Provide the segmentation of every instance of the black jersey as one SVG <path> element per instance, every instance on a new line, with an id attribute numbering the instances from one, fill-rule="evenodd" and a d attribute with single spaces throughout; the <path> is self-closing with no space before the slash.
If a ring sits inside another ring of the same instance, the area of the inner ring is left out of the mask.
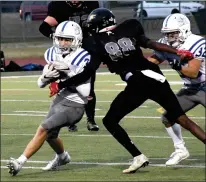
<path id="1" fill-rule="evenodd" d="M 102 63 L 107 65 L 108 69 L 113 73 L 120 74 L 127 72 L 133 72 L 131 71 L 150 69 L 154 70 L 158 67 L 153 63 L 149 62 L 143 55 L 142 51 L 140 47 L 147 48 L 147 44 L 150 39 L 145 37 L 143 28 L 139 21 L 134 19 L 130 19 L 125 21 L 117 26 L 116 28 L 108 32 L 97 34 L 94 36 L 90 37 L 83 42 L 83 47 L 91 54 L 92 58 L 91 57 L 93 63 L 98 64 Z"/>
<path id="2" fill-rule="evenodd" d="M 77 8 L 72 7 L 64 1 L 53 1 L 49 3 L 48 8 L 48 14 L 46 15 L 53 17 L 57 20 L 58 23 L 69 20 L 74 21 L 80 25 L 82 28 L 83 23 L 86 21 L 88 16 L 94 9 L 99 8 L 99 4 L 98 1 L 83 1 L 81 7 Z"/>
<path id="3" fill-rule="evenodd" d="M 77 85 L 88 79 L 93 73 L 97 70 L 101 63 L 106 64 L 110 72 L 118 74 L 122 77 L 123 81 L 125 76 L 128 72 L 132 72 L 149 69 L 162 74 L 159 68 L 159 66 L 149 61 L 144 57 L 142 52 L 141 47 L 148 48 L 148 44 L 151 40 L 144 35 L 144 31 L 142 26 L 139 21 L 134 19 L 130 19 L 125 21 L 117 26 L 116 28 L 110 31 L 97 34 L 83 39 L 83 43 L 82 47 L 88 51 L 91 55 L 90 62 L 86 66 L 83 72 L 75 76 L 60 84 L 60 88 L 71 85 Z"/>

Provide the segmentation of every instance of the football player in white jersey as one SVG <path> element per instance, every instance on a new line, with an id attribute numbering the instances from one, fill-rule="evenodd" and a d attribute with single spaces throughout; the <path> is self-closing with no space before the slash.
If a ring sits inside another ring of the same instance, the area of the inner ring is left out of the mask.
<path id="1" fill-rule="evenodd" d="M 205 68 L 206 46 L 206 39 L 198 35 L 192 33 L 189 19 L 184 15 L 179 13 L 175 13 L 166 17 L 163 23 L 161 31 L 165 36 L 159 40 L 159 42 L 167 44 L 179 49 L 188 50 L 192 52 L 194 56 L 194 59 L 187 61 L 180 61 L 179 57 L 174 55 L 161 52 L 156 52 L 148 59 L 157 64 L 159 64 L 166 60 L 168 61 L 172 68 L 178 72 L 184 83 L 184 86 L 176 95 L 184 112 L 188 111 L 200 104 L 205 107 L 206 105 L 206 101 L 205 94 L 206 90 L 205 77 Z M 162 117 L 162 120 L 170 137 L 172 138 L 174 144 L 175 150 L 171 155 L 169 159 L 166 163 L 167 166 L 170 166 L 178 164 L 181 161 L 189 157 L 189 153 L 186 147 L 185 148 L 185 143 L 182 137 L 180 125 L 172 121 L 168 121 L 167 117 L 167 113 L 165 112 Z"/>
<path id="2" fill-rule="evenodd" d="M 90 78 L 88 81 L 75 87 L 71 87 L 61 90 L 57 95 L 55 99 L 51 103 L 49 111 L 47 115 L 38 128 L 32 140 L 28 144 L 23 153 L 18 159 L 10 158 L 9 162 L 6 166 L 9 168 L 9 172 L 13 177 L 21 170 L 24 163 L 38 151 L 46 140 L 51 147 L 56 153 L 55 157 L 47 166 L 42 169 L 45 170 L 52 170 L 57 168 L 70 162 L 70 156 L 68 152 L 64 150 L 64 147 L 62 141 L 58 136 L 59 132 L 62 127 L 71 125 L 76 123 L 80 121 L 83 116 L 84 112 L 84 106 L 87 102 L 87 98 L 90 92 Z M 82 41 L 82 31 L 79 25 L 72 21 L 66 21 L 59 24 L 55 31 L 54 38 L 53 47 L 49 48 L 45 53 L 45 59 L 48 64 L 46 64 L 41 75 L 38 80 L 38 85 L 41 89 L 50 83 L 55 84 L 54 80 L 61 80 L 78 74 L 83 71 L 84 67 L 90 60 L 90 56 L 88 52 L 81 47 Z"/>

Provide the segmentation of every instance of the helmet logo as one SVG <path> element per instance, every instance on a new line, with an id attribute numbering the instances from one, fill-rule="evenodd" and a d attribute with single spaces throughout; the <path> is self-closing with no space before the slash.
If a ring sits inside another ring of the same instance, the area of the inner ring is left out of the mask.
<path id="1" fill-rule="evenodd" d="M 114 18 L 112 17 L 108 20 L 110 21 L 114 21 Z"/>
<path id="2" fill-rule="evenodd" d="M 89 20 L 91 20 L 95 18 L 96 16 L 97 15 L 93 14 L 89 16 Z"/>
<path id="3" fill-rule="evenodd" d="M 76 35 L 79 35 L 80 33 L 79 29 L 78 28 L 77 26 L 74 30 Z"/>

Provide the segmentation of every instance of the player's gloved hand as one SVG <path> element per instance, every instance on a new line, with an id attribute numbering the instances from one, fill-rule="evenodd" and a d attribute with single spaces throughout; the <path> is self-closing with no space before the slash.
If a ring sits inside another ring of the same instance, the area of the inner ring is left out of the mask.
<path id="1" fill-rule="evenodd" d="M 193 52 L 192 54 L 190 51 L 186 50 L 180 50 L 180 48 L 177 52 L 177 56 L 178 54 L 181 58 L 181 60 L 190 60 L 194 58 Z"/>
<path id="2" fill-rule="evenodd" d="M 69 74 L 70 70 L 70 69 L 67 63 L 55 61 L 53 64 L 55 69 L 64 73 L 67 75 Z"/>
<path id="3" fill-rule="evenodd" d="M 174 60 L 170 60 L 169 63 L 173 70 L 174 69 L 178 71 L 180 71 L 182 68 L 181 61 L 177 59 L 172 59 Z"/>
<path id="4" fill-rule="evenodd" d="M 51 97 L 57 94 L 59 91 L 58 83 L 56 82 L 51 82 L 49 87 L 50 91 L 50 93 L 49 97 Z"/>
<path id="5" fill-rule="evenodd" d="M 58 71 L 59 70 L 54 69 L 54 66 L 52 64 L 49 64 L 45 65 L 45 66 L 43 70 L 43 73 L 41 77 L 42 82 L 50 82 L 56 80 L 57 80 L 60 75 Z"/>

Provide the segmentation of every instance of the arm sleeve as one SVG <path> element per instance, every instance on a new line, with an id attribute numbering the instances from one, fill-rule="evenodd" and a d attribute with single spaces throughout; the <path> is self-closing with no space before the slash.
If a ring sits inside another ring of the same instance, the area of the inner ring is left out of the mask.
<path id="1" fill-rule="evenodd" d="M 143 47 L 144 48 L 148 48 L 148 42 L 152 41 L 147 37 L 145 35 L 144 30 L 141 24 L 138 20 L 133 20 L 132 24 L 133 24 L 135 32 L 136 32 L 136 38 L 139 44 L 139 46 Z"/>
<path id="2" fill-rule="evenodd" d="M 54 33 L 51 26 L 47 23 L 48 22 L 43 21 L 39 28 L 39 30 L 45 37 L 52 38 L 52 34 Z"/>

